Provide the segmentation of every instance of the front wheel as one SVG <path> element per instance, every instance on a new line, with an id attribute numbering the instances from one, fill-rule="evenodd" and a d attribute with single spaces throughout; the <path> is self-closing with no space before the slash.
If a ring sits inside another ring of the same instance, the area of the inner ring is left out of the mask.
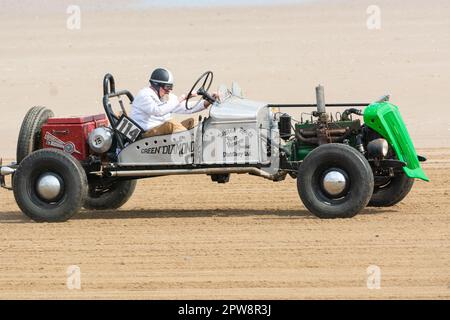
<path id="1" fill-rule="evenodd" d="M 305 206 L 315 215 L 320 218 L 346 218 L 353 217 L 367 205 L 372 195 L 374 184 L 373 174 L 370 165 L 363 155 L 353 148 L 349 146 L 341 144 L 326 144 L 318 147 L 309 153 L 299 168 L 297 182 L 298 193 Z"/>
<path id="2" fill-rule="evenodd" d="M 414 179 L 409 177 L 404 173 L 394 177 L 380 178 L 381 180 L 376 183 L 372 197 L 367 206 L 376 207 L 387 207 L 392 206 L 403 200 L 407 196 L 411 189 L 414 183 Z"/>

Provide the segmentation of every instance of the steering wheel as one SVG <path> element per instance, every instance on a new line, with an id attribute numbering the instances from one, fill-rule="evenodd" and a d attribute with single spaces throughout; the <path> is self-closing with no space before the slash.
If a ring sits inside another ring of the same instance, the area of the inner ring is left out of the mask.
<path id="1" fill-rule="evenodd" d="M 216 102 L 216 101 L 208 92 L 213 80 L 213 72 L 211 71 L 207 71 L 201 75 L 194 84 L 187 96 L 185 104 L 185 108 L 188 110 L 194 109 L 201 102 L 201 98 L 192 108 L 189 108 L 188 103 L 189 101 L 192 97 L 192 93 L 194 92 L 212 104 Z M 201 83 L 201 86 L 195 91 L 194 91 L 200 83 Z"/>

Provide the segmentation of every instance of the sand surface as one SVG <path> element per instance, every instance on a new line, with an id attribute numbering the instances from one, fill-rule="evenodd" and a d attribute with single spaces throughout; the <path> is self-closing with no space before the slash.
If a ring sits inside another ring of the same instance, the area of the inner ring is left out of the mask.
<path id="1" fill-rule="evenodd" d="M 207 69 L 215 72 L 214 87 L 237 80 L 247 98 L 275 103 L 307 103 L 315 101 L 314 87 L 320 83 L 325 86 L 327 102 L 370 102 L 389 92 L 395 104 L 399 105 L 417 147 L 449 147 L 450 131 L 450 58 L 450 3 L 444 0 L 420 1 L 378 1 L 381 12 L 381 30 L 368 30 L 366 24 L 368 16 L 366 10 L 372 1 L 329 1 L 293 6 L 184 9 L 153 9 L 137 11 L 116 10 L 83 10 L 86 1 L 81 1 L 81 30 L 70 30 L 66 28 L 67 15 L 64 7 L 72 1 L 46 1 L 47 5 L 39 9 L 33 4 L 18 6 L 17 1 L 7 1 L 0 15 L 0 107 L 2 111 L 0 134 L 3 138 L 0 148 L 0 156 L 14 158 L 18 129 L 25 113 L 32 105 L 46 105 L 58 116 L 94 114 L 102 112 L 102 78 L 109 71 L 115 76 L 118 88 L 125 88 L 134 93 L 146 85 L 150 73 L 156 66 L 166 66 L 172 70 L 176 78 L 175 94 L 186 93 L 200 74 Z M 298 117 L 299 111 L 290 110 Z"/>
<path id="2" fill-rule="evenodd" d="M 113 10 L 82 10 L 81 30 L 66 29 L 66 1 L 50 2 L 44 7 L 21 6 L 7 0 L 0 13 L 0 132 L 0 156 L 13 160 L 20 123 L 28 108 L 34 105 L 47 105 L 59 116 L 101 113 L 101 84 L 104 73 L 110 72 L 115 76 L 118 88 L 126 88 L 135 93 L 144 86 L 152 69 L 161 65 L 171 68 L 176 77 L 176 93 L 186 92 L 201 72 L 209 69 L 215 71 L 215 85 L 238 80 L 248 98 L 277 103 L 314 102 L 314 86 L 325 84 L 327 102 L 367 102 L 389 92 L 400 107 L 415 144 L 430 159 L 424 166 L 431 183 L 417 182 L 409 196 L 399 205 L 385 209 L 366 209 L 353 219 L 321 220 L 312 216 L 299 201 L 294 179 L 276 183 L 245 175 L 233 175 L 228 185 L 213 184 L 207 176 L 167 177 L 140 181 L 132 199 L 119 211 L 95 212 L 83 211 L 65 224 L 36 224 L 19 212 L 11 192 L 0 189 L 0 298 L 187 298 L 450 298 L 450 147 L 450 107 L 450 4 L 446 1 L 413 1 L 377 1 L 382 11 L 382 30 L 368 30 L 366 9 L 373 1 L 334 1 L 293 6 L 185 9 L 153 9 L 136 12 L 124 8 Z M 67 290 L 66 270 L 71 264 L 81 267 L 82 290 Z M 366 269 L 369 265 L 378 265 L 382 271 L 381 290 L 368 290 Z"/>
<path id="3" fill-rule="evenodd" d="M 424 167 L 432 182 L 417 182 L 409 196 L 400 204 L 390 208 L 368 208 L 352 219 L 321 220 L 311 215 L 300 202 L 293 178 L 277 183 L 246 175 L 233 175 L 229 184 L 221 185 L 211 182 L 208 176 L 168 177 L 141 180 L 132 199 L 119 211 L 94 212 L 82 211 L 67 222 L 56 224 L 39 224 L 30 220 L 19 211 L 10 192 L 0 191 L 0 298 L 59 298 L 216 299 L 248 299 L 385 298 L 450 298 L 450 186 L 450 154 L 433 149 L 420 150 L 431 158 Z M 81 290 L 68 290 L 66 284 L 66 270 L 72 264 L 81 268 Z M 368 290 L 366 270 L 371 264 L 381 268 L 381 289 Z"/>

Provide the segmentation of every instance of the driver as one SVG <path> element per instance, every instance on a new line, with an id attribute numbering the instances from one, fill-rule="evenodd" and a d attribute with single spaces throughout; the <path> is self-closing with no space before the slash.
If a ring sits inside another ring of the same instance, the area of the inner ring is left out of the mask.
<path id="1" fill-rule="evenodd" d="M 180 122 L 172 119 L 172 114 L 187 114 L 199 112 L 205 110 L 210 106 L 210 102 L 203 100 L 189 104 L 192 109 L 188 110 L 185 107 L 186 95 L 177 96 L 171 93 L 174 80 L 171 72 L 164 68 L 157 68 L 152 73 L 149 81 L 151 85 L 142 89 L 135 98 L 133 102 L 130 117 L 146 131 L 142 136 L 148 137 L 168 134 L 188 130 L 194 127 L 194 118 L 189 118 Z M 194 92 L 191 97 L 198 96 Z M 213 93 L 213 97 L 218 96 Z"/>

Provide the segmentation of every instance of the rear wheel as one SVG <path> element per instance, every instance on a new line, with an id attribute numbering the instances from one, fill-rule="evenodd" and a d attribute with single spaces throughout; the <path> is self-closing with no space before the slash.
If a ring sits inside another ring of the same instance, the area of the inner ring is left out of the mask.
<path id="1" fill-rule="evenodd" d="M 116 209 L 122 206 L 129 200 L 133 193 L 136 187 L 137 181 L 135 180 L 127 180 L 123 181 L 118 181 L 113 183 L 106 187 L 104 186 L 100 186 L 95 183 L 89 183 L 89 190 L 83 206 L 87 209 L 98 210 Z"/>
<path id="2" fill-rule="evenodd" d="M 44 123 L 50 118 L 54 116 L 53 112 L 51 110 L 41 106 L 35 106 L 30 109 L 25 116 L 23 120 L 19 134 L 17 145 L 16 158 L 17 163 L 19 163 L 27 156 L 34 151 L 42 148 L 41 135 L 41 128 Z"/>
<path id="3" fill-rule="evenodd" d="M 356 150 L 349 146 L 341 144 L 326 144 L 318 147 L 309 153 L 299 168 L 297 182 L 298 193 L 305 206 L 315 215 L 320 218 L 347 218 L 352 217 L 362 210 L 370 200 L 374 186 L 373 174 L 370 166 L 367 160 Z"/>
<path id="4" fill-rule="evenodd" d="M 14 196 L 19 207 L 24 213 L 32 219 L 38 222 L 59 222 L 67 220 L 80 210 L 85 198 L 87 194 L 87 181 L 86 174 L 80 163 L 76 159 L 60 150 L 52 149 L 41 149 L 32 153 L 24 159 L 23 159 L 15 173 L 13 180 L 13 186 Z"/>
<path id="5" fill-rule="evenodd" d="M 393 177 L 380 178 L 376 179 L 376 182 L 371 200 L 369 201 L 368 206 L 377 207 L 387 207 L 392 206 L 403 200 L 407 196 L 411 189 L 414 183 L 414 179 L 409 177 L 404 173 Z"/>

